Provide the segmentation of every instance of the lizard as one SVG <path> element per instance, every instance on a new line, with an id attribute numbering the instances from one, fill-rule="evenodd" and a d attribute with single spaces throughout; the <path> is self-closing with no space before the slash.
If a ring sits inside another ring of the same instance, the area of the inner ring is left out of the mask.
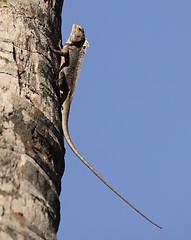
<path id="1" fill-rule="evenodd" d="M 150 222 L 161 229 L 163 228 L 152 221 L 137 209 L 120 194 L 103 178 L 101 176 L 84 158 L 79 152 L 74 145 L 70 137 L 68 126 L 68 120 L 69 116 L 70 108 L 76 88 L 77 82 L 78 77 L 82 62 L 84 54 L 85 54 L 86 50 L 89 46 L 89 44 L 85 35 L 83 27 L 82 27 L 77 24 L 73 24 L 71 33 L 67 41 L 63 47 L 59 46 L 59 50 L 53 50 L 61 55 L 61 62 L 60 66 L 59 77 L 57 81 L 57 86 L 59 87 L 62 107 L 61 112 L 62 110 L 62 122 L 63 134 L 66 141 L 71 149 L 75 154 L 94 174 L 108 187 L 138 213 Z"/>

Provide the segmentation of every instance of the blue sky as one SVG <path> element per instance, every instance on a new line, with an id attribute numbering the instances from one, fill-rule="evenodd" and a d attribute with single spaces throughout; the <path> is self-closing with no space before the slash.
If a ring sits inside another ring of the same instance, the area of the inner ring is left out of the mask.
<path id="1" fill-rule="evenodd" d="M 61 205 L 61 220 L 58 235 L 58 240 L 74 240 L 78 239 L 89 240 L 105 239 L 114 240 L 124 239 L 137 240 L 143 239 L 152 240 L 170 240 L 191 239 L 191 133 L 191 27 L 191 0 L 162 0 L 158 1 L 138 0 L 100 0 L 94 1 L 82 0 L 78 1 L 66 0 L 63 9 L 63 42 L 67 40 L 74 22 L 84 27 L 87 38 L 90 44 L 84 59 L 76 91 L 71 108 L 69 123 L 70 135 L 76 147 L 89 163 L 115 188 L 131 203 L 147 216 L 163 227 L 163 230 L 158 229 L 143 218 L 108 189 L 72 152 L 66 144 L 66 169 L 62 180 Z"/>

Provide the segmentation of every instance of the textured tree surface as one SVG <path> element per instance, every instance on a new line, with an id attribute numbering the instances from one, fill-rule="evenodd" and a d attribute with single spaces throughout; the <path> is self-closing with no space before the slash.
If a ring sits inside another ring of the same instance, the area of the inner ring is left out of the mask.
<path id="1" fill-rule="evenodd" d="M 56 239 L 56 233 L 58 228 L 60 217 L 60 211 L 59 198 L 61 182 L 61 178 L 64 170 L 64 153 L 63 138 L 60 117 L 60 108 L 58 90 L 55 84 L 55 80 L 58 74 L 59 58 L 51 49 L 51 45 L 57 46 L 60 37 L 60 33 L 62 0 L 0 0 L 0 240 L 19 239 L 45 239 L 49 240 Z"/>

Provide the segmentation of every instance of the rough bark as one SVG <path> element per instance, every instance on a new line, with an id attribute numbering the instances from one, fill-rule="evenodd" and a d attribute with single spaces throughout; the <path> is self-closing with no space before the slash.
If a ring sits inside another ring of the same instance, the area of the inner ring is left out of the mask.
<path id="1" fill-rule="evenodd" d="M 60 117 L 60 109 L 58 92 L 55 82 L 58 73 L 59 57 L 51 51 L 50 44 L 56 46 L 60 38 L 60 33 L 62 0 L 22 0 L 18 1 L 12 0 L 0 0 L 0 239 L 20 239 L 56 239 L 56 233 L 58 228 L 60 217 L 60 211 L 59 198 L 61 182 L 61 178 L 64 170 L 64 150 L 61 124 Z"/>

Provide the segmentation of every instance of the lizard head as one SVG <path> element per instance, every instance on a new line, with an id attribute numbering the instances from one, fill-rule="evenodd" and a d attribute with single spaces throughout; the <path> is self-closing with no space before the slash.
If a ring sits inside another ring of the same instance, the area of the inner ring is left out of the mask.
<path id="1" fill-rule="evenodd" d="M 85 35 L 83 27 L 81 27 L 81 26 L 77 24 L 73 24 L 71 33 L 67 42 L 67 43 L 74 44 L 82 44 L 82 46 L 84 42 L 86 38 L 85 39 Z"/>

